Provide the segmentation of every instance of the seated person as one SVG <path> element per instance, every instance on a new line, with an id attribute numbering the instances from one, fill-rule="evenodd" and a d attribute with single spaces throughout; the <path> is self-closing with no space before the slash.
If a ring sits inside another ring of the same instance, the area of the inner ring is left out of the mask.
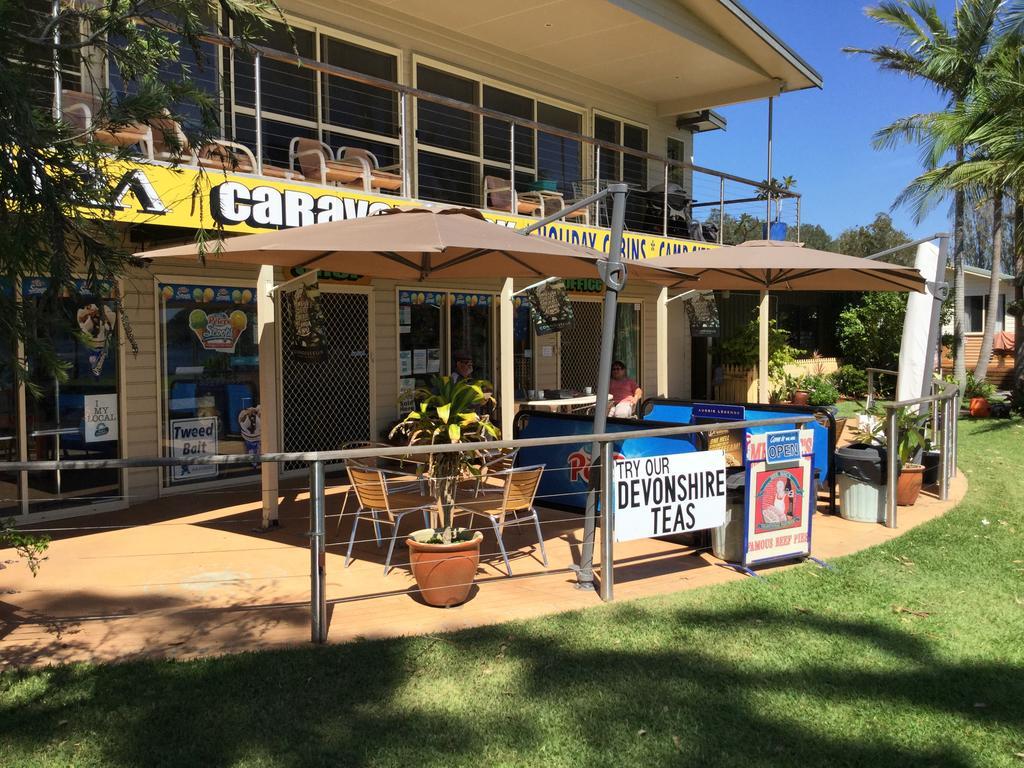
<path id="1" fill-rule="evenodd" d="M 623 418 L 630 418 L 635 414 L 636 408 L 642 398 L 642 390 L 634 379 L 627 377 L 625 364 L 621 361 L 614 361 L 611 368 L 611 377 L 609 391 L 612 398 L 608 416 Z"/>
<path id="2" fill-rule="evenodd" d="M 458 351 L 453 355 L 454 365 L 454 369 L 451 375 L 451 379 L 453 383 L 463 380 L 470 381 L 474 380 L 473 373 L 474 368 L 471 354 L 464 351 Z"/>

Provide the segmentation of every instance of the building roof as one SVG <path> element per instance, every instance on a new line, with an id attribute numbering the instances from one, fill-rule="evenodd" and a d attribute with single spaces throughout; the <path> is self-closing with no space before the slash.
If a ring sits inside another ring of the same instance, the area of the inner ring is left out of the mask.
<path id="1" fill-rule="evenodd" d="M 987 279 L 991 278 L 991 270 L 973 266 L 965 265 L 964 270 L 965 274 L 981 277 Z M 1011 275 L 1001 272 L 1000 277 L 1000 281 L 1007 281 L 1012 282 L 1015 278 Z M 946 267 L 947 273 L 951 274 L 954 270 L 951 264 Z"/>
<path id="2" fill-rule="evenodd" d="M 535 60 L 547 67 L 576 75 L 654 103 L 660 115 L 671 116 L 823 85 L 821 76 L 773 32 L 735 0 L 516 0 L 473 0 L 469 2 L 438 2 L 434 0 L 375 0 L 391 14 L 411 17 L 423 27 L 425 35 L 433 24 L 449 35 L 457 33 L 517 56 Z"/>

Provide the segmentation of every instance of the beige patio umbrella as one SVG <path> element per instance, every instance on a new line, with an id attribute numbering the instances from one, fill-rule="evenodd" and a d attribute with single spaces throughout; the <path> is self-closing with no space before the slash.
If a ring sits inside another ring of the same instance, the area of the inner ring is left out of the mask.
<path id="1" fill-rule="evenodd" d="M 754 240 L 734 246 L 669 255 L 649 260 L 646 264 L 680 271 L 680 279 L 670 287 L 709 290 L 759 290 L 761 294 L 759 348 L 759 399 L 768 403 L 768 294 L 772 290 L 807 291 L 911 291 L 924 292 L 926 282 L 918 269 L 807 248 L 798 242 Z M 689 275 L 699 277 L 699 284 L 693 283 Z"/>
<path id="2" fill-rule="evenodd" d="M 346 272 L 376 278 L 403 280 L 528 277 L 597 278 L 597 263 L 607 260 L 604 253 L 584 247 L 571 245 L 538 235 L 526 235 L 488 221 L 476 209 L 412 210 L 391 209 L 377 215 L 258 234 L 226 238 L 209 246 L 205 259 L 207 263 L 242 263 Z M 664 286 L 679 281 L 679 272 L 665 270 L 632 260 L 627 267 L 630 277 Z M 139 253 L 139 257 L 153 259 L 196 257 L 196 247 L 192 244 Z"/>

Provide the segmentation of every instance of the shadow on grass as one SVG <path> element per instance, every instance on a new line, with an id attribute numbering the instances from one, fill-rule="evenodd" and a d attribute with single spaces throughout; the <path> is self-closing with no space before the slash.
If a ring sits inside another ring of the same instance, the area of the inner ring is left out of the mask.
<path id="1" fill-rule="evenodd" d="M 872 623 L 764 610 L 680 610 L 668 613 L 626 604 L 599 614 L 566 614 L 521 632 L 494 626 L 441 637 L 391 640 L 216 658 L 187 663 L 148 662 L 9 673 L 0 678 L 0 745 L 66 763 L 58 742 L 86 741 L 100 763 L 123 765 L 377 765 L 478 764 L 485 753 L 502 764 L 657 764 L 789 766 L 973 766 L 981 764 L 949 731 L 952 715 L 975 727 L 1019 727 L 1024 670 L 1011 664 L 954 664 L 932 655 L 927 642 L 907 632 Z M 827 641 L 830 653 L 780 663 L 764 641 L 793 643 L 778 658 Z M 749 655 L 724 653 L 717 639 L 750 637 Z M 35 679 L 15 696 L 5 693 L 25 678 Z M 854 707 L 856 736 L 843 726 Z"/>

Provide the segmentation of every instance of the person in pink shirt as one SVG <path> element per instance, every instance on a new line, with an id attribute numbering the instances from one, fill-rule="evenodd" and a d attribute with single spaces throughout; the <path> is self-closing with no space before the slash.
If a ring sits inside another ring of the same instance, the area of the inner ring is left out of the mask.
<path id="1" fill-rule="evenodd" d="M 642 398 L 642 390 L 634 379 L 628 377 L 625 364 L 618 360 L 613 362 L 611 369 L 610 392 L 612 399 L 612 403 L 609 409 L 609 417 L 631 418 L 635 413 L 636 409 Z"/>

